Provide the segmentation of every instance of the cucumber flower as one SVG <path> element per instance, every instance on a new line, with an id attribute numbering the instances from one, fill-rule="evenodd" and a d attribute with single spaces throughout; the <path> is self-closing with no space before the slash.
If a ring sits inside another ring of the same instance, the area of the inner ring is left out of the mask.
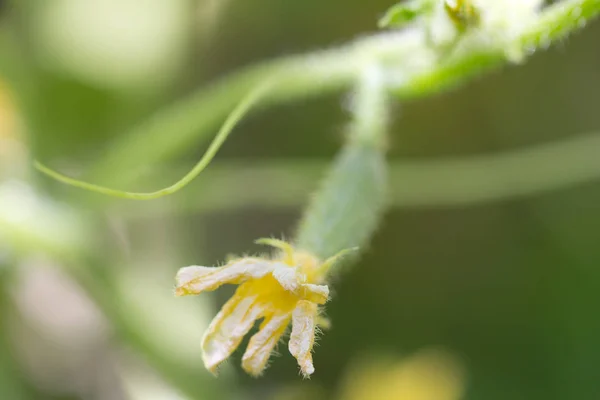
<path id="1" fill-rule="evenodd" d="M 311 354 L 318 326 L 327 324 L 326 320 L 320 317 L 320 308 L 329 300 L 329 287 L 324 283 L 329 270 L 346 250 L 322 262 L 308 252 L 297 250 L 287 242 L 274 239 L 259 239 L 257 243 L 269 245 L 279 249 L 279 254 L 274 258 L 251 257 L 237 258 L 220 267 L 191 266 L 180 269 L 176 277 L 176 295 L 183 296 L 214 290 L 225 284 L 239 284 L 234 296 L 225 304 L 209 326 L 202 340 L 202 347 L 204 364 L 209 371 L 216 373 L 217 367 L 232 354 L 257 320 L 262 319 L 258 332 L 253 335 L 242 358 L 242 368 L 253 377 L 262 374 L 275 347 L 285 333 L 291 321 L 292 328 L 289 340 L 289 351 L 297 359 L 302 375 L 307 378 L 315 371 Z"/>

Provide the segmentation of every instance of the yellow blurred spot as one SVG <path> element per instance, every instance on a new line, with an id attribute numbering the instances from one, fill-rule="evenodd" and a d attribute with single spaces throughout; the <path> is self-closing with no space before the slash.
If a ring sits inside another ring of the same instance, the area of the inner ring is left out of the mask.
<path id="1" fill-rule="evenodd" d="M 10 175 L 25 168 L 26 154 L 23 144 L 19 141 L 18 136 L 20 132 L 19 125 L 19 119 L 13 98 L 7 85 L 0 79 L 0 179 L 5 175 Z"/>
<path id="2" fill-rule="evenodd" d="M 460 362 L 451 354 L 438 350 L 428 349 L 419 352 L 400 362 L 395 362 L 380 360 L 357 364 L 346 378 L 339 400 L 460 400 L 464 394 L 464 371 Z"/>

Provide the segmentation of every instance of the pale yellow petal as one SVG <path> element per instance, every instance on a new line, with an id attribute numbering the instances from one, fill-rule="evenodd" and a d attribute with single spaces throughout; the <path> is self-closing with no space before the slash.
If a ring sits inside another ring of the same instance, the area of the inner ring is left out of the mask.
<path id="1" fill-rule="evenodd" d="M 327 302 L 329 295 L 329 290 L 327 285 L 302 284 L 300 290 L 300 296 L 305 300 L 318 304 L 324 304 Z"/>
<path id="2" fill-rule="evenodd" d="M 176 275 L 176 295 L 180 296 L 192 294 L 198 294 L 204 291 L 209 291 L 214 290 L 224 284 L 238 284 L 250 279 L 255 279 L 263 277 L 272 271 L 275 264 L 271 261 L 258 258 L 244 258 L 235 260 L 222 267 L 214 267 L 192 266 L 181 268 Z"/>
<path id="3" fill-rule="evenodd" d="M 202 340 L 203 360 L 207 369 L 214 373 L 219 364 L 229 357 L 239 345 L 242 339 L 252 327 L 255 321 L 261 317 L 263 310 L 262 305 L 256 302 L 258 296 L 246 296 L 236 293 L 223 307 L 211 323 Z M 238 289 L 239 292 L 244 290 L 243 286 Z"/>
<path id="4" fill-rule="evenodd" d="M 317 305 L 308 301 L 299 301 L 292 315 L 292 331 L 289 342 L 289 351 L 297 360 L 301 370 L 302 374 L 306 377 L 310 376 L 314 371 L 311 352 L 314 344 L 315 334 L 315 322 L 317 315 Z"/>
<path id="5" fill-rule="evenodd" d="M 264 320 L 260 327 L 259 332 L 252 336 L 242 360 L 242 367 L 249 375 L 257 376 L 261 374 L 266 367 L 269 358 L 274 348 L 289 324 L 291 316 L 288 312 L 281 314 L 276 314 Z"/>
<path id="6" fill-rule="evenodd" d="M 274 269 L 272 274 L 273 276 L 285 290 L 293 293 L 297 292 L 300 286 L 300 281 L 303 281 L 302 276 L 299 275 L 296 268 L 288 266 L 284 264 L 278 264 Z"/>
<path id="7" fill-rule="evenodd" d="M 303 299 L 311 301 L 319 304 L 323 304 L 328 300 L 329 292 L 328 286 L 304 283 L 305 277 L 298 272 L 297 268 L 278 265 L 274 269 L 272 275 L 286 291 L 293 293 Z"/>

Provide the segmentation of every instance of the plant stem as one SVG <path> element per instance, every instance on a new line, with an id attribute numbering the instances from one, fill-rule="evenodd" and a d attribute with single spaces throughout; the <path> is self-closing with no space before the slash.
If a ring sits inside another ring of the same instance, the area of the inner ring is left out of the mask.
<path id="1" fill-rule="evenodd" d="M 389 196 L 389 207 L 451 207 L 522 198 L 556 190 L 561 190 L 600 179 L 600 134 L 587 134 L 564 140 L 496 154 L 414 161 L 390 161 L 389 166 L 390 182 L 401 182 L 401 185 L 391 185 Z M 170 202 L 136 204 L 133 208 L 130 203 L 119 203 L 114 205 L 115 211 L 129 219 L 155 217 L 164 213 L 204 213 L 228 211 L 245 207 L 271 209 L 303 206 L 314 188 L 314 183 L 328 167 L 324 161 L 264 161 L 251 164 L 235 162 L 218 162 L 206 173 L 201 183 L 190 186 L 188 196 L 182 196 Z M 180 169 L 175 169 L 166 176 L 181 176 Z"/>
<path id="2" fill-rule="evenodd" d="M 520 38 L 517 39 L 517 44 L 524 49 L 532 51 L 539 48 L 543 49 L 547 47 L 552 43 L 565 38 L 576 31 L 581 29 L 589 22 L 597 17 L 600 12 L 600 0 L 568 0 L 558 2 L 547 8 L 539 17 L 536 23 L 529 27 Z"/>
<path id="3" fill-rule="evenodd" d="M 136 169 L 143 165 L 152 165 L 187 150 L 194 141 L 202 141 L 208 139 L 212 129 L 235 104 L 243 96 L 261 81 L 275 77 L 279 83 L 261 100 L 263 106 L 334 92 L 350 87 L 357 81 L 366 63 L 389 60 L 401 54 L 406 38 L 405 31 L 379 33 L 359 40 L 341 48 L 271 61 L 256 65 L 226 77 L 198 93 L 177 103 L 171 108 L 157 115 L 116 141 L 111 150 L 91 171 L 90 180 L 104 182 L 112 177 L 112 184 L 125 184 L 133 176 Z M 401 76 L 393 85 L 392 89 L 401 100 L 411 100 L 455 87 L 461 83 L 488 70 L 501 66 L 508 61 L 504 48 L 493 47 L 482 47 L 459 55 L 441 63 L 437 62 L 409 76 Z M 522 49 L 524 53 L 529 54 L 567 36 L 600 14 L 600 0 L 564 0 L 545 8 L 524 32 L 510 46 Z"/>
<path id="4" fill-rule="evenodd" d="M 478 51 L 466 52 L 459 57 L 453 58 L 446 63 L 436 65 L 410 77 L 402 77 L 398 84 L 393 87 L 394 92 L 402 99 L 409 100 L 423 97 L 456 87 L 468 80 L 479 75 L 485 71 L 500 67 L 508 61 L 506 55 L 506 47 L 481 47 Z M 545 8 L 534 22 L 512 43 L 508 43 L 507 47 L 513 49 L 519 49 L 526 54 L 532 54 L 539 49 L 546 49 L 553 43 L 562 39 L 580 29 L 588 22 L 600 15 L 600 0 L 564 0 Z"/>
<path id="5" fill-rule="evenodd" d="M 385 158 L 385 135 L 389 121 L 386 89 L 383 82 L 382 71 L 377 67 L 371 67 L 365 70 L 365 74 L 354 95 L 354 118 L 349 130 L 349 137 L 323 183 L 305 212 L 297 233 L 295 242 L 297 247 L 310 252 L 322 259 L 326 259 L 344 250 L 365 245 L 375 230 L 385 206 L 385 198 L 387 190 L 387 164 Z"/>
<path id="6" fill-rule="evenodd" d="M 358 66 L 347 63 L 347 51 L 337 51 L 320 55 L 315 61 L 310 57 L 292 57 L 256 65 L 226 77 L 191 97 L 156 115 L 146 122 L 116 141 L 109 152 L 90 172 L 90 180 L 103 181 L 112 176 L 112 183 L 125 183 L 134 176 L 137 168 L 166 159 L 186 150 L 197 140 L 203 141 L 209 139 L 213 128 L 235 105 L 244 96 L 265 80 L 276 79 L 277 84 L 260 99 L 260 106 L 275 104 L 288 99 L 298 99 L 339 90 L 348 85 L 356 75 Z M 114 179 L 115 171 L 119 171 L 118 178 Z"/>

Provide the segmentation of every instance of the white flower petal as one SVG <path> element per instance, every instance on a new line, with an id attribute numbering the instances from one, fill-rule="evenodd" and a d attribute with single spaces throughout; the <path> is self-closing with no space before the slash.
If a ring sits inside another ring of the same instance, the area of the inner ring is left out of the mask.
<path id="1" fill-rule="evenodd" d="M 278 264 L 274 269 L 272 274 L 273 276 L 285 290 L 292 292 L 297 292 L 300 286 L 300 282 L 303 281 L 302 276 L 298 273 L 297 268 L 288 266 L 284 264 Z"/>
<path id="2" fill-rule="evenodd" d="M 236 293 L 223 307 L 211 323 L 202 340 L 203 360 L 207 369 L 214 373 L 219 364 L 229 357 L 239 345 L 242 339 L 252 327 L 256 319 L 260 318 L 264 308 L 256 302 L 258 296 L 246 296 Z"/>
<path id="3" fill-rule="evenodd" d="M 266 367 L 269 358 L 274 348 L 290 322 L 291 316 L 288 312 L 281 314 L 277 314 L 265 319 L 261 325 L 259 332 L 253 335 L 243 356 L 242 361 L 242 366 L 245 371 L 251 375 L 256 376 L 260 375 Z"/>
<path id="4" fill-rule="evenodd" d="M 298 296 L 303 299 L 320 304 L 324 304 L 328 300 L 329 290 L 327 285 L 320 285 L 304 283 L 305 277 L 299 273 L 297 268 L 283 265 L 279 265 L 274 268 L 272 275 L 284 289 Z"/>
<path id="5" fill-rule="evenodd" d="M 176 294 L 180 296 L 191 294 L 198 294 L 204 291 L 211 291 L 216 289 L 223 284 L 238 284 L 250 279 L 258 279 L 273 271 L 274 265 L 271 261 L 258 258 L 241 258 L 233 261 L 222 267 L 191 266 L 182 268 L 178 271 L 176 278 Z"/>
<path id="6" fill-rule="evenodd" d="M 301 286 L 301 292 L 300 294 L 303 299 L 318 304 L 324 304 L 327 302 L 329 295 L 329 290 L 327 285 L 303 284 Z"/>
<path id="7" fill-rule="evenodd" d="M 303 374 L 306 378 L 313 373 L 314 369 L 311 352 L 314 343 L 315 333 L 315 321 L 317 314 L 317 305 L 308 301 L 299 301 L 297 306 L 293 312 L 292 317 L 292 331 L 289 342 L 289 351 L 297 360 Z"/>

